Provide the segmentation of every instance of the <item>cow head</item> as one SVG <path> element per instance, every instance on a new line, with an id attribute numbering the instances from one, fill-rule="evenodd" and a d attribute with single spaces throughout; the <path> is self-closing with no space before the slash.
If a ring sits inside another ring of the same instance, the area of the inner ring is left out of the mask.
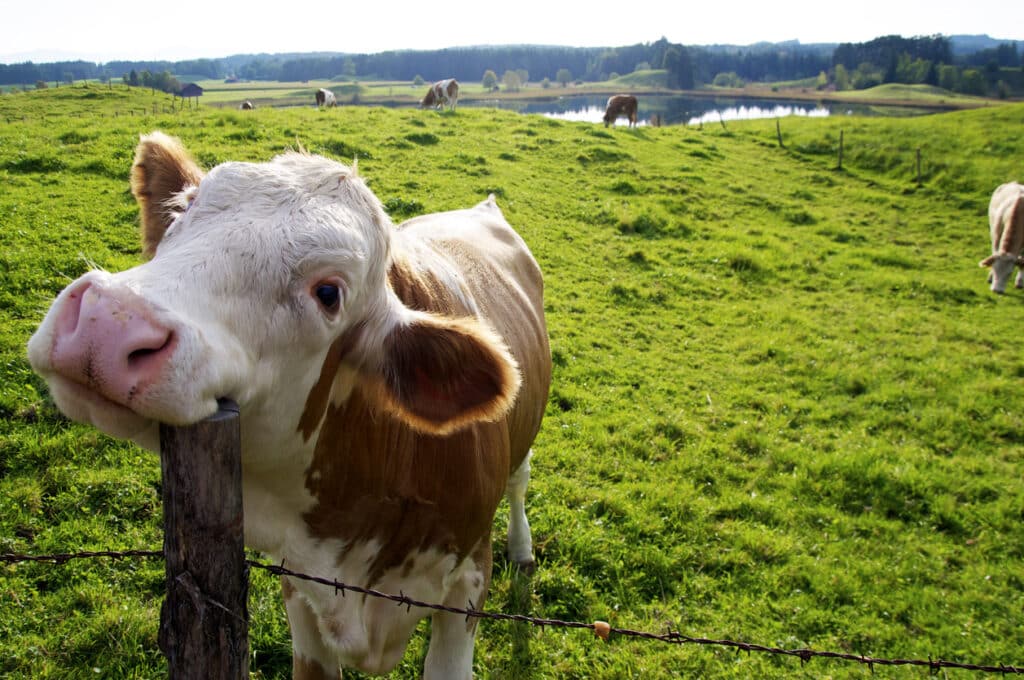
<path id="1" fill-rule="evenodd" d="M 1012 253 L 1000 252 L 991 255 L 980 262 L 979 267 L 991 267 L 989 278 L 991 285 L 991 290 L 996 293 L 1004 293 L 1006 287 L 1015 267 L 1022 266 L 1022 259 Z"/>
<path id="2" fill-rule="evenodd" d="M 442 434 L 473 421 L 500 417 L 514 399 L 519 379 L 515 364 L 504 344 L 480 321 L 433 316 L 404 307 L 387 284 L 393 226 L 379 202 L 352 169 L 318 156 L 289 152 L 263 164 L 225 163 L 204 174 L 177 140 L 157 132 L 141 138 L 132 170 L 132 189 L 141 209 L 143 251 L 150 261 L 120 273 L 89 271 L 61 292 L 28 345 L 30 363 L 48 382 L 56 405 L 73 419 L 92 423 L 113 436 L 133 439 L 150 449 L 158 446 L 157 423 L 191 424 L 217 411 L 217 398 L 230 397 L 242 407 L 243 455 L 250 441 L 264 450 L 287 450 L 310 424 L 307 404 L 314 389 L 329 388 L 323 401 L 343 399 L 357 384 L 379 410 L 390 412 L 421 431 Z"/>

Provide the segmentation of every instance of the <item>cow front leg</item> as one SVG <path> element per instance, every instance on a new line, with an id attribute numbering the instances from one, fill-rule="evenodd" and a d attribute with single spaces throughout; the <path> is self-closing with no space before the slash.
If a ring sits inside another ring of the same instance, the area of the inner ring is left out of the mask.
<path id="1" fill-rule="evenodd" d="M 281 577 L 282 592 L 291 634 L 293 651 L 293 680 L 341 680 L 342 673 L 334 655 L 324 644 L 318 628 L 316 616 L 306 600 L 289 582 L 286 577 Z"/>
<path id="2" fill-rule="evenodd" d="M 1024 272 L 1018 271 L 1016 276 L 1015 283 L 1015 287 L 1019 289 L 1024 288 Z"/>
<path id="3" fill-rule="evenodd" d="M 439 611 L 431 616 L 430 642 L 424 666 L 423 680 L 472 680 L 472 673 L 475 636 L 479 618 Z M 452 586 L 442 604 L 455 608 L 483 609 L 489 584 L 492 565 L 492 553 L 489 533 L 481 541 L 471 557 L 474 568 L 465 571 Z"/>
<path id="4" fill-rule="evenodd" d="M 530 527 L 525 512 L 525 498 L 530 476 L 530 459 L 532 455 L 532 449 L 524 459 L 517 470 L 510 476 L 506 493 L 509 504 L 508 545 L 508 557 L 527 573 L 532 573 L 535 567 L 532 546 L 532 539 Z"/>

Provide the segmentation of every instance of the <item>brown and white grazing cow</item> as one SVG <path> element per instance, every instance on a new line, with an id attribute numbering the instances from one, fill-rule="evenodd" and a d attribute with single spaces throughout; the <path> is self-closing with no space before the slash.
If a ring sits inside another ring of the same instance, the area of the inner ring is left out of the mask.
<path id="1" fill-rule="evenodd" d="M 991 267 L 989 278 L 992 292 L 1003 293 L 1015 266 L 1024 270 L 1024 258 L 1020 255 L 1024 249 L 1024 185 L 1014 182 L 1010 182 L 999 186 L 994 192 L 990 202 L 989 215 L 992 254 L 979 263 L 981 267 Z M 1015 282 L 1017 288 L 1024 288 L 1024 271 L 1018 271 Z"/>
<path id="2" fill-rule="evenodd" d="M 637 121 L 638 102 L 636 97 L 632 95 L 620 94 L 609 98 L 606 105 L 606 109 L 603 119 L 605 127 L 614 124 L 618 117 L 623 116 L 627 117 L 630 127 L 635 126 Z"/>
<path id="3" fill-rule="evenodd" d="M 62 290 L 27 346 L 32 367 L 47 380 L 54 401 L 66 415 L 152 449 L 158 448 L 158 423 L 192 424 L 216 412 L 218 397 L 228 397 L 240 404 L 246 543 L 297 571 L 452 606 L 483 608 L 492 570 L 492 519 L 503 494 L 509 497 L 508 554 L 519 565 L 532 566 L 531 536 L 524 509 L 531 446 L 544 412 L 551 371 L 540 270 L 522 238 L 510 227 L 492 196 L 471 209 L 421 216 L 394 228 L 379 201 L 352 169 L 325 158 L 292 152 L 261 164 L 225 163 L 204 174 L 179 142 L 159 132 L 141 138 L 132 170 L 132 188 L 141 208 L 143 251 L 151 260 L 121 273 L 90 271 Z M 386 600 L 334 593 L 333 588 L 285 577 L 282 586 L 293 639 L 294 678 L 340 678 L 339 665 L 382 674 L 398 664 L 419 619 L 433 617 L 424 677 L 471 679 L 475 620 L 446 612 L 400 607 Z"/>
<path id="4" fill-rule="evenodd" d="M 337 102 L 335 94 L 330 90 L 323 88 L 319 88 L 315 94 L 316 103 L 318 107 L 332 107 L 336 106 Z"/>
<path id="5" fill-rule="evenodd" d="M 454 110 L 458 101 L 459 86 L 458 82 L 453 78 L 435 82 L 427 92 L 421 102 L 421 107 L 442 109 L 447 105 L 450 110 Z"/>

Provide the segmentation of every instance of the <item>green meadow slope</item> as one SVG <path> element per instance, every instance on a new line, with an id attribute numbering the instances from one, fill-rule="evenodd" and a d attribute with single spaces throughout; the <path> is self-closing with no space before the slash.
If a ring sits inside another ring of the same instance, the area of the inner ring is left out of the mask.
<path id="1" fill-rule="evenodd" d="M 472 205 L 492 192 L 542 264 L 555 374 L 545 422 L 537 442 L 529 504 L 539 569 L 527 579 L 498 557 L 487 610 L 580 621 L 606 620 L 617 627 L 876 656 L 1024 666 L 1024 356 L 1019 342 L 1024 293 L 990 294 L 978 263 L 988 252 L 986 205 L 996 184 L 1022 176 L 1024 105 L 905 119 L 782 119 L 780 147 L 775 121 L 615 130 L 479 108 L 449 113 L 369 108 L 162 112 L 165 100 L 123 89 L 63 88 L 0 98 L 0 553 L 160 548 L 159 461 L 151 454 L 61 419 L 24 357 L 24 345 L 56 292 L 90 267 L 122 269 L 140 262 L 136 212 L 126 178 L 138 135 L 157 128 L 181 137 L 206 167 L 227 160 L 261 160 L 297 147 L 357 164 L 396 222 L 417 214 Z M 155 678 L 167 675 L 156 641 L 164 568 L 157 560 L 79 560 L 64 565 L 0 564 L 0 676 L 8 678 Z M 479 678 L 861 678 L 872 672 L 857 663 L 739 653 L 729 648 L 663 644 L 614 636 L 605 644 L 586 631 L 484 621 L 477 638 L 476 673 Z M 290 677 L 290 638 L 274 580 L 254 570 L 251 603 L 253 678 Z M 429 633 L 423 625 L 393 678 L 417 678 Z M 924 670 L 874 666 L 874 676 L 916 679 Z M 505 517 L 495 525 L 496 556 L 504 551 Z"/>

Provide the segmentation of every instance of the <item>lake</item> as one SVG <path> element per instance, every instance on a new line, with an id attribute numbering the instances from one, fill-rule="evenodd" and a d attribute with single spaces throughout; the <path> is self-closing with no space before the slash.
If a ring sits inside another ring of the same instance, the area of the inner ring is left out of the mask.
<path id="1" fill-rule="evenodd" d="M 690 97 L 674 95 L 639 95 L 638 125 L 649 125 L 653 116 L 658 116 L 661 125 L 715 123 L 732 120 L 794 116 L 822 117 L 834 115 L 916 115 L 924 112 L 917 110 L 842 103 L 824 103 L 775 99 Z M 496 108 L 532 114 L 538 114 L 562 120 L 598 123 L 603 119 L 607 96 L 567 96 L 548 100 L 485 100 L 460 102 L 460 106 L 472 106 Z M 626 118 L 620 118 L 615 125 L 627 125 Z"/>

